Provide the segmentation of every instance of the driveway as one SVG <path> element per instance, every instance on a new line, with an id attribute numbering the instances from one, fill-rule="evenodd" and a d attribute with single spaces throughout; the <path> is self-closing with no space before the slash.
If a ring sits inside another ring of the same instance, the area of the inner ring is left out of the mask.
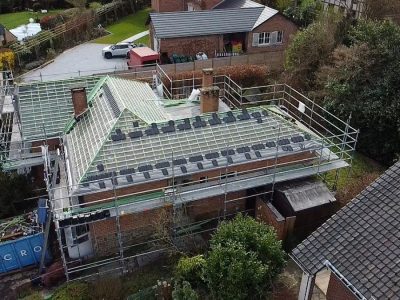
<path id="1" fill-rule="evenodd" d="M 54 61 L 40 69 L 34 70 L 24 74 L 21 81 L 26 82 L 42 80 L 43 81 L 65 79 L 80 76 L 84 76 L 101 73 L 110 72 L 117 70 L 127 70 L 127 60 L 124 58 L 120 58 L 106 59 L 102 57 L 101 50 L 107 45 L 92 43 L 85 43 L 63 52 L 63 53 L 56 57 Z"/>

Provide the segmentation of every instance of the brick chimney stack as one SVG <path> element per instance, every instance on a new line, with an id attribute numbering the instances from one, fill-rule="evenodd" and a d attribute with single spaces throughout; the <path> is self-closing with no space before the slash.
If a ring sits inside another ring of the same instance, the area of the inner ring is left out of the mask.
<path id="1" fill-rule="evenodd" d="M 73 102 L 74 114 L 75 118 L 77 119 L 82 116 L 81 115 L 87 111 L 88 107 L 86 92 L 86 87 L 85 87 L 81 85 L 74 85 L 76 86 L 71 86 L 72 104 Z"/>
<path id="2" fill-rule="evenodd" d="M 200 90 L 200 107 L 201 113 L 217 112 L 219 108 L 219 89 L 217 86 L 213 86 L 213 71 L 212 67 L 207 69 L 203 69 L 202 87 Z"/>

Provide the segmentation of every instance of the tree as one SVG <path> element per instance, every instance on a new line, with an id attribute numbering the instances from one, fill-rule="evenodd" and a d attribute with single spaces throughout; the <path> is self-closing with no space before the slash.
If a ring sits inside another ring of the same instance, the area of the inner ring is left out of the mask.
<path id="1" fill-rule="evenodd" d="M 284 15 L 288 17 L 293 19 L 296 24 L 303 27 L 307 26 L 313 22 L 321 12 L 323 8 L 322 2 L 317 0 L 304 0 L 298 5 L 294 5 L 290 6 L 283 11 Z"/>
<path id="2" fill-rule="evenodd" d="M 341 42 L 343 29 L 347 23 L 340 14 L 330 11 L 321 14 L 316 21 L 303 30 L 299 31 L 296 35 L 286 51 L 285 64 L 286 74 L 291 85 L 302 90 L 311 90 L 314 88 L 317 70 L 330 59 L 332 53 L 336 46 Z"/>
<path id="3" fill-rule="evenodd" d="M 400 103 L 399 99 L 400 91 L 400 27 L 389 21 L 361 21 L 350 31 L 350 46 L 339 46 L 335 51 L 331 61 L 319 70 L 318 79 L 325 94 L 324 103 L 326 107 L 338 116 L 345 119 L 352 113 L 352 125 L 360 130 L 358 145 L 359 150 L 368 156 L 386 164 L 391 164 L 394 159 L 398 158 L 400 146 Z"/>
<path id="4" fill-rule="evenodd" d="M 285 263 L 285 255 L 281 246 L 281 242 L 277 240 L 275 232 L 273 228 L 258 222 L 252 218 L 238 215 L 233 221 L 223 221 L 213 236 L 210 243 L 211 249 L 207 255 L 204 267 L 203 277 L 213 297 L 217 299 L 246 299 L 257 298 L 263 295 L 271 286 L 274 280 L 281 271 Z"/>
<path id="5" fill-rule="evenodd" d="M 2 172 L 0 167 L 0 219 L 14 216 L 20 212 L 16 204 L 17 202 L 21 202 L 25 199 L 31 196 L 31 187 L 28 180 L 25 176 L 12 173 L 10 174 Z"/>

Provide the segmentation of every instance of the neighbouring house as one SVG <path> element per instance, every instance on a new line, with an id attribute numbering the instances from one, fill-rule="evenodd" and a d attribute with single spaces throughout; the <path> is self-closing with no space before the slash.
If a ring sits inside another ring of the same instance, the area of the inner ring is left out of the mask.
<path id="1" fill-rule="evenodd" d="M 12 43 L 17 41 L 17 37 L 9 31 L 6 27 L 1 24 L 0 25 L 0 46 L 6 46 Z"/>
<path id="2" fill-rule="evenodd" d="M 400 163 L 396 163 L 348 204 L 294 249 L 292 253 L 292 257 L 303 271 L 303 276 L 300 290 L 299 299 L 309 300 L 311 296 L 315 282 L 319 282 L 319 286 L 326 294 L 327 300 L 386 299 L 399 299 L 400 295 L 399 275 L 400 261 Z"/>
<path id="3" fill-rule="evenodd" d="M 325 9 L 334 8 L 332 9 L 338 10 L 349 13 L 355 17 L 356 18 L 357 18 L 361 17 L 364 11 L 365 7 L 364 8 L 365 5 L 364 0 L 322 0 L 323 4 L 325 8 Z"/>
<path id="4" fill-rule="evenodd" d="M 151 3 L 152 10 L 159 13 L 166 12 L 186 11 L 205 10 L 213 9 L 214 7 L 223 2 L 226 2 L 223 0 L 152 0 Z"/>
<path id="5" fill-rule="evenodd" d="M 293 22 L 282 15 L 277 10 L 264 6 L 218 9 L 202 11 L 163 13 L 151 13 L 150 35 L 152 48 L 160 53 L 162 57 L 170 57 L 176 54 L 192 57 L 202 51 L 210 58 L 243 54 L 269 53 L 283 62 L 284 52 L 288 45 L 291 37 L 297 30 L 297 26 Z"/>

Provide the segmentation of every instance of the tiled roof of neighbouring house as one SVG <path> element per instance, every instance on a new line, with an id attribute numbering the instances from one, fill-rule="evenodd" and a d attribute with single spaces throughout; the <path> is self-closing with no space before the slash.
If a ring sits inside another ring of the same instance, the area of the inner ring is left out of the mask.
<path id="1" fill-rule="evenodd" d="M 396 163 L 379 178 L 299 245 L 292 252 L 295 259 L 311 274 L 315 274 L 324 267 L 324 261 L 328 260 L 366 299 L 397 299 L 400 294 L 400 189 L 400 163 Z"/>
<path id="2" fill-rule="evenodd" d="M 199 11 L 190 11 L 167 13 L 154 13 L 150 14 L 156 38 L 171 38 L 195 36 L 199 36 L 246 32 L 250 32 L 256 27 L 278 13 L 278 11 L 268 7 L 263 6 L 259 7 L 253 7 L 229 9 L 219 9 Z"/>

